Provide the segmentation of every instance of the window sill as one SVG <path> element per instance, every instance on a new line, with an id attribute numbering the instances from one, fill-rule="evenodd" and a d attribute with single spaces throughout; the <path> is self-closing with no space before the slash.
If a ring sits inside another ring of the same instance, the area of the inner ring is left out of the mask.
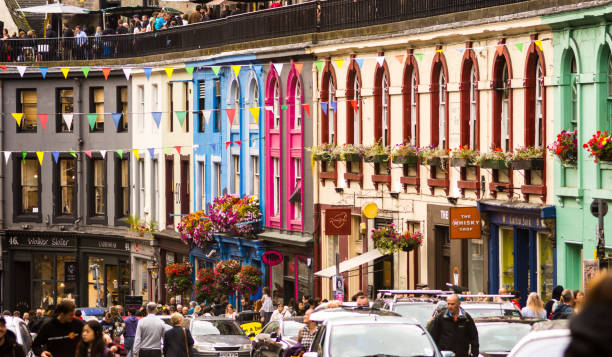
<path id="1" fill-rule="evenodd" d="M 53 222 L 56 223 L 62 223 L 73 224 L 76 219 L 77 218 L 73 215 L 67 215 L 63 215 L 54 216 L 53 218 Z"/>
<path id="2" fill-rule="evenodd" d="M 372 181 L 375 185 L 376 189 L 378 189 L 378 184 L 386 184 L 389 190 L 391 190 L 391 175 L 372 175 L 371 178 Z"/>
<path id="3" fill-rule="evenodd" d="M 480 181 L 476 180 L 477 181 L 462 180 L 458 180 L 457 182 L 458 188 L 463 189 L 479 190 L 480 188 Z"/>
<path id="4" fill-rule="evenodd" d="M 14 216 L 13 222 L 30 222 L 41 223 L 42 221 L 42 215 L 37 213 L 21 213 L 19 214 Z"/>
<path id="5" fill-rule="evenodd" d="M 319 176 L 320 180 L 324 181 L 325 180 L 330 180 L 337 181 L 337 173 L 336 171 L 332 172 L 319 171 Z"/>
<path id="6" fill-rule="evenodd" d="M 521 188 L 521 192 L 525 195 L 538 195 L 544 197 L 546 196 L 546 186 L 542 185 L 523 185 Z"/>
<path id="7" fill-rule="evenodd" d="M 419 186 L 420 182 L 420 181 L 419 177 L 415 176 L 403 176 L 401 177 L 400 178 L 400 183 L 411 186 Z"/>
<path id="8" fill-rule="evenodd" d="M 290 220 L 289 223 L 290 230 L 302 231 L 303 229 L 303 224 L 301 220 L 301 219 L 299 220 Z"/>
<path id="9" fill-rule="evenodd" d="M 353 182 L 358 182 L 361 188 L 363 181 L 363 174 L 359 173 L 360 174 L 347 172 L 345 173 L 344 174 L 344 178 L 346 181 Z"/>
<path id="10" fill-rule="evenodd" d="M 445 190 L 445 194 L 448 195 L 449 191 L 449 180 L 447 179 L 441 179 L 429 178 L 428 180 L 427 178 L 427 183 L 430 188 L 430 190 L 433 196 L 435 188 L 441 188 Z"/>
<path id="11" fill-rule="evenodd" d="M 555 190 L 555 195 L 561 197 L 569 197 L 578 198 L 583 196 L 583 190 L 575 187 L 567 187 L 563 186 L 565 187 L 556 187 Z"/>
<path id="12" fill-rule="evenodd" d="M 612 190 L 604 189 L 593 190 L 593 198 L 598 199 L 612 200 Z"/>
<path id="13" fill-rule="evenodd" d="M 107 220 L 106 216 L 98 215 L 94 215 L 96 216 L 89 216 L 88 219 L 87 224 L 94 224 L 107 225 Z"/>

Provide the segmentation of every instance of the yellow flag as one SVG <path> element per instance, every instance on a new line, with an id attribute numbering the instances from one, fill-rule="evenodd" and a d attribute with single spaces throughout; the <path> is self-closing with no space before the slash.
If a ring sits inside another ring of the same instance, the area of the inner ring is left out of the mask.
<path id="1" fill-rule="evenodd" d="M 44 155 L 44 152 L 39 152 L 41 151 L 37 152 L 36 153 L 36 154 L 38 158 L 40 164 L 42 167 Z"/>
<path id="2" fill-rule="evenodd" d="M 132 149 L 132 153 L 133 151 L 135 158 L 136 156 L 136 160 L 139 160 L 139 153 L 138 149 Z"/>
<path id="3" fill-rule="evenodd" d="M 171 80 L 171 79 L 173 72 L 174 68 L 172 67 L 166 67 L 164 68 L 169 80 Z"/>
<path id="4" fill-rule="evenodd" d="M 63 74 L 65 78 L 66 80 L 67 78 L 67 76 L 69 72 L 70 68 L 63 67 L 62 66 L 61 71 Z"/>
<path id="5" fill-rule="evenodd" d="M 253 116 L 254 119 L 256 123 L 258 123 L 260 108 L 256 107 L 254 108 L 249 108 L 249 110 Z"/>
<path id="6" fill-rule="evenodd" d="M 236 77 L 238 77 L 240 70 L 242 66 L 240 65 L 232 65 L 231 68 L 232 68 L 234 72 Z"/>
<path id="7" fill-rule="evenodd" d="M 436 49 L 435 52 L 438 53 L 443 53 L 443 49 Z"/>
<path id="8" fill-rule="evenodd" d="M 339 69 L 341 69 L 344 62 L 344 59 L 336 59 L 335 62 L 337 65 Z"/>
<path id="9" fill-rule="evenodd" d="M 534 41 L 536 45 L 540 50 L 541 51 L 543 50 L 542 43 L 542 41 L 540 40 L 536 40 Z"/>
<path id="10" fill-rule="evenodd" d="M 12 113 L 12 115 L 15 119 L 19 127 L 21 125 L 21 121 L 24 114 L 25 113 Z"/>

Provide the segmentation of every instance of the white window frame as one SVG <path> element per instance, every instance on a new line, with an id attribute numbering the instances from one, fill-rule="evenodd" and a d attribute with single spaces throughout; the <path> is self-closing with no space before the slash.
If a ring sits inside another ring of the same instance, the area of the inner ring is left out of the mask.
<path id="1" fill-rule="evenodd" d="M 205 210 L 206 206 L 206 189 L 205 166 L 205 162 L 203 161 L 198 161 L 199 186 L 200 196 L 200 200 L 199 209 L 201 210 Z"/>
<path id="2" fill-rule="evenodd" d="M 144 85 L 138 85 L 137 89 L 138 103 L 138 115 L 134 117 L 138 117 L 140 122 L 139 124 L 139 128 L 142 133 L 144 131 L 145 113 L 145 90 Z"/>
<path id="3" fill-rule="evenodd" d="M 476 149 L 476 117 L 477 107 L 476 96 L 477 84 L 475 68 L 474 64 L 472 64 L 470 74 L 470 86 L 469 90 L 470 96 L 469 100 L 470 100 L 469 108 L 470 112 L 469 117 L 469 131 L 470 135 L 469 140 L 469 145 L 471 149 Z"/>
<path id="4" fill-rule="evenodd" d="M 300 184 L 302 179 L 301 171 L 301 158 L 297 157 L 292 159 L 293 168 L 294 172 L 293 171 L 294 181 L 294 186 L 293 190 L 295 191 Z M 301 211 L 301 198 L 300 201 L 293 203 L 294 209 L 293 219 L 297 220 L 302 218 Z"/>
<path id="5" fill-rule="evenodd" d="M 418 114 L 417 109 L 417 105 L 418 87 L 416 73 L 416 68 L 412 68 L 411 89 L 411 136 L 410 141 L 411 145 L 416 145 L 417 131 L 417 116 Z"/>
<path id="6" fill-rule="evenodd" d="M 215 184 L 215 192 L 216 196 L 214 197 L 220 197 L 222 193 L 221 176 L 221 166 L 220 162 L 215 162 L 214 164 Z"/>
<path id="7" fill-rule="evenodd" d="M 352 99 L 356 101 L 356 109 L 353 115 L 353 145 L 361 145 L 360 130 L 361 104 L 360 89 L 360 85 L 359 80 L 355 74 L 353 86 L 353 97 Z"/>
<path id="8" fill-rule="evenodd" d="M 543 144 L 542 135 L 541 131 L 543 122 L 543 90 L 544 92 L 543 75 L 540 63 L 539 57 L 536 61 L 535 91 L 535 105 L 534 126 L 535 124 L 534 133 L 535 133 L 534 144 L 536 146 L 542 146 Z"/>
<path id="9" fill-rule="evenodd" d="M 138 166 L 139 188 L 139 207 L 140 217 L 144 217 L 145 213 L 146 201 L 145 203 L 146 197 L 146 191 L 145 182 L 146 184 L 145 175 L 145 164 L 144 159 L 139 159 L 137 162 Z"/>
<path id="10" fill-rule="evenodd" d="M 158 85 L 156 84 L 152 84 L 151 89 L 152 94 L 151 94 L 153 101 L 153 109 L 152 111 L 158 112 L 159 110 L 159 94 Z M 151 121 L 150 123 L 151 131 L 153 132 L 157 126 Z"/>
<path id="11" fill-rule="evenodd" d="M 280 158 L 273 158 L 273 196 L 274 212 L 273 216 L 280 216 L 280 208 L 281 204 L 280 191 Z"/>
<path id="12" fill-rule="evenodd" d="M 274 113 L 273 129 L 280 129 L 281 115 L 281 107 L 280 86 L 278 81 L 276 81 L 274 85 L 274 92 L 273 115 Z"/>
<path id="13" fill-rule="evenodd" d="M 445 130 L 447 117 L 446 119 L 446 80 L 444 72 L 442 68 L 440 68 L 438 86 L 439 86 L 438 95 L 439 102 L 438 113 L 438 144 L 439 148 L 446 148 L 446 132 Z"/>
<path id="14" fill-rule="evenodd" d="M 388 137 L 389 128 L 387 118 L 388 120 L 389 105 L 388 100 L 390 99 L 389 94 L 389 85 L 387 77 L 383 73 L 382 80 L 382 102 L 381 113 L 382 127 L 381 125 L 382 131 L 382 146 L 389 146 Z"/>
<path id="15" fill-rule="evenodd" d="M 240 127 L 241 110 L 240 105 L 240 89 L 238 80 L 234 79 L 231 83 L 230 88 L 230 94 L 228 100 L 228 106 L 235 109 L 235 114 L 234 119 L 232 123 L 232 129 L 239 129 Z"/>
<path id="16" fill-rule="evenodd" d="M 159 167 L 157 159 L 153 158 L 151 168 L 151 186 L 150 184 L 151 190 L 151 217 L 160 222 L 159 217 L 156 216 L 159 214 L 159 188 L 158 173 Z"/>
<path id="17" fill-rule="evenodd" d="M 240 195 L 240 174 L 241 176 L 240 169 L 240 156 L 238 155 L 233 155 L 232 158 L 232 163 L 234 174 L 233 187 L 234 185 L 234 194 L 239 195 Z"/>
<path id="18" fill-rule="evenodd" d="M 500 125 L 501 133 L 500 137 L 501 143 L 501 149 L 506 152 L 512 149 L 509 146 L 510 132 L 511 128 L 509 128 L 509 98 L 508 77 L 508 70 L 507 63 L 504 63 L 504 66 L 502 70 L 502 92 L 501 115 L 501 121 Z"/>
<path id="19" fill-rule="evenodd" d="M 332 102 L 334 101 L 335 89 L 331 75 L 329 80 L 328 102 L 328 143 L 334 143 L 335 137 L 335 131 L 336 113 L 332 109 Z"/>
<path id="20" fill-rule="evenodd" d="M 251 160 L 252 162 L 252 171 L 253 175 L 252 180 L 252 188 L 251 194 L 254 195 L 258 195 L 259 193 L 260 178 L 259 167 L 259 156 L 254 155 Z"/>

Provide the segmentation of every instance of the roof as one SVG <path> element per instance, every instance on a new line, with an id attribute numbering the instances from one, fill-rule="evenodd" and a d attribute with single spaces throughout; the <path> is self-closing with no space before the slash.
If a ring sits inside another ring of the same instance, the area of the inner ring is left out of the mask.
<path id="1" fill-rule="evenodd" d="M 336 325 L 349 325 L 360 324 L 369 323 L 367 324 L 376 323 L 396 323 L 401 324 L 412 325 L 420 327 L 420 325 L 415 320 L 399 316 L 385 316 L 370 314 L 366 315 L 345 315 L 334 318 L 326 321 L 329 323 Z"/>
<path id="2" fill-rule="evenodd" d="M 5 0 L 5 3 L 17 27 L 26 31 L 32 29 L 36 31 L 37 36 L 42 37 L 45 18 L 45 14 L 26 13 L 22 13 L 19 9 L 27 7 L 44 5 L 48 2 L 44 0 Z"/>

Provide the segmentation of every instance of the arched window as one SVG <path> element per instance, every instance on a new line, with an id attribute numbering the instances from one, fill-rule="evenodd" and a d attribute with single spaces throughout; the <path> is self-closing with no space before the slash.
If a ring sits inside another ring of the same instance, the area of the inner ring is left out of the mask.
<path id="1" fill-rule="evenodd" d="M 544 75 L 543 54 L 535 44 L 532 44 L 528 50 L 525 73 L 525 146 L 541 146 L 545 145 L 544 96 Z"/>
<path id="2" fill-rule="evenodd" d="M 382 82 L 382 110 L 381 114 L 382 134 L 382 142 L 383 146 L 388 146 L 390 143 L 389 136 L 389 124 L 387 119 L 389 115 L 389 86 L 388 79 L 385 75 Z"/>
<path id="3" fill-rule="evenodd" d="M 410 134 L 409 136 L 411 145 L 418 145 L 417 140 L 418 134 L 417 129 L 418 131 L 417 122 L 418 118 L 417 105 L 418 87 L 416 71 L 413 68 L 410 83 L 411 83 L 410 94 Z"/>
<path id="4" fill-rule="evenodd" d="M 570 92 L 571 108 L 571 116 L 570 120 L 571 126 L 571 130 L 576 130 L 578 126 L 578 73 L 576 59 L 572 52 L 570 68 L 571 94 Z"/>
<path id="5" fill-rule="evenodd" d="M 461 82 L 460 86 L 461 106 L 460 133 L 460 146 L 467 146 L 475 150 L 479 149 L 479 132 L 478 128 L 479 118 L 479 110 L 478 105 L 479 101 L 478 82 L 478 68 L 475 53 L 469 48 L 465 50 L 461 72 Z M 473 46 L 469 42 L 468 47 Z"/>
<path id="6" fill-rule="evenodd" d="M 493 111 L 493 145 L 500 148 L 504 151 L 512 150 L 511 143 L 511 129 L 510 124 L 511 120 L 510 115 L 510 104 L 511 90 L 509 87 L 509 71 L 508 64 L 504 55 L 496 56 L 494 71 L 494 92 L 493 96 L 494 100 Z"/>
<path id="7" fill-rule="evenodd" d="M 240 129 L 240 119 L 241 115 L 240 114 L 241 110 L 240 105 L 240 92 L 238 80 L 233 80 L 230 89 L 230 93 L 228 106 L 236 110 L 233 122 L 232 123 L 232 129 Z"/>
<path id="8" fill-rule="evenodd" d="M 348 70 L 346 92 L 347 103 L 346 107 L 347 117 L 346 123 L 347 139 L 346 141 L 348 144 L 361 145 L 361 109 L 362 105 L 361 98 L 361 76 L 358 65 L 353 59 Z"/>
<path id="9" fill-rule="evenodd" d="M 377 65 L 375 76 L 374 91 L 374 97 L 375 103 L 374 107 L 375 111 L 374 124 L 374 138 L 375 142 L 380 140 L 383 146 L 390 146 L 390 99 L 389 90 L 390 82 L 388 69 L 385 62 L 383 66 Z"/>
<path id="10" fill-rule="evenodd" d="M 277 80 L 274 85 L 274 96 L 273 113 L 274 117 L 272 130 L 273 129 L 280 129 L 281 115 L 281 101 L 280 86 Z"/>
<path id="11" fill-rule="evenodd" d="M 249 85 L 249 93 L 248 108 L 260 108 L 259 99 L 259 87 L 256 79 L 252 78 Z M 253 119 L 249 119 L 249 129 L 258 129 L 258 123 Z"/>
<path id="12" fill-rule="evenodd" d="M 335 143 L 336 113 L 332 109 L 333 104 L 335 95 L 335 89 L 334 82 L 330 76 L 328 87 L 329 88 L 327 100 L 328 106 L 328 132 L 327 143 Z"/>
<path id="13" fill-rule="evenodd" d="M 541 146 L 544 144 L 543 131 L 543 126 L 544 122 L 543 115 L 543 101 L 544 85 L 543 81 L 544 79 L 542 69 L 540 65 L 540 61 L 538 58 L 536 65 L 536 74 L 535 81 L 536 79 L 535 92 L 535 139 L 534 146 Z"/>
<path id="14" fill-rule="evenodd" d="M 443 71 L 441 71 L 439 77 L 438 88 L 439 86 L 438 97 L 439 106 L 438 113 L 439 117 L 438 121 L 439 127 L 438 146 L 442 148 L 446 147 L 446 143 L 447 139 L 445 133 L 446 135 L 446 130 L 445 130 L 447 118 L 446 117 L 446 79 L 444 75 Z"/>
<path id="15" fill-rule="evenodd" d="M 293 124 L 292 128 L 295 129 L 300 129 L 302 125 L 302 91 L 300 82 L 298 81 L 295 86 L 295 90 L 293 98 L 294 102 L 294 111 L 295 109 Z"/>
<path id="16" fill-rule="evenodd" d="M 336 84 L 335 73 L 330 60 L 327 60 L 322 75 L 322 83 L 320 96 L 322 104 L 321 105 L 321 143 L 323 144 L 327 143 L 336 144 L 336 130 L 337 126 L 336 119 L 336 112 L 332 108 L 336 100 L 336 91 L 335 93 Z"/>
<path id="17" fill-rule="evenodd" d="M 431 135 L 429 144 L 442 148 L 448 148 L 448 131 L 449 127 L 448 118 L 448 93 L 446 88 L 448 75 L 445 59 L 442 53 L 437 53 L 434 58 L 432 66 L 431 89 L 431 125 L 430 129 Z"/>

